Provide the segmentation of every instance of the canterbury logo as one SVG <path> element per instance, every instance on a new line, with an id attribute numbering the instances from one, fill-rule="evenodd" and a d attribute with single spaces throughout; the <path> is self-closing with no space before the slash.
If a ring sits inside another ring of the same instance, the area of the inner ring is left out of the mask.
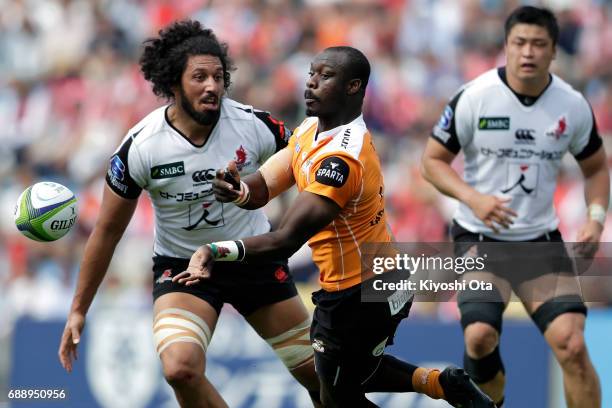
<path id="1" fill-rule="evenodd" d="M 532 133 L 536 131 L 532 129 L 519 129 L 515 132 L 515 136 L 517 140 L 527 140 L 531 141 L 535 140 L 535 139 Z"/>
<path id="2" fill-rule="evenodd" d="M 215 169 L 208 169 L 204 170 L 201 170 L 197 171 L 192 174 L 192 180 L 197 183 L 200 182 L 211 182 L 215 177 Z"/>

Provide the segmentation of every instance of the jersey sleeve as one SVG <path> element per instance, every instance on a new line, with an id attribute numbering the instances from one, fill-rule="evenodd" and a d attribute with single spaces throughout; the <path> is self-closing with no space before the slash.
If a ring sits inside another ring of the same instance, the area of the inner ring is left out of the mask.
<path id="1" fill-rule="evenodd" d="M 583 98 L 581 98 L 581 106 L 576 110 L 577 118 L 577 125 L 570 144 L 569 149 L 573 156 L 578 160 L 583 160 L 594 154 L 602 146 L 602 140 L 598 132 L 596 121 L 593 113 L 587 101 Z"/>
<path id="2" fill-rule="evenodd" d="M 337 152 L 331 152 L 319 158 L 310 168 L 309 177 L 310 182 L 304 190 L 316 194 L 326 197 L 334 201 L 342 208 L 360 192 L 363 178 L 363 168 L 358 160 L 348 155 Z"/>
<path id="3" fill-rule="evenodd" d="M 455 154 L 459 152 L 461 147 L 465 146 L 472 140 L 473 134 L 473 126 L 474 120 L 471 108 L 467 99 L 464 95 L 464 89 L 461 89 L 450 101 L 445 108 L 438 122 L 432 130 L 431 137 L 440 143 L 450 151 Z"/>
<path id="4" fill-rule="evenodd" d="M 146 174 L 138 153 L 133 145 L 135 134 L 132 134 L 125 137 L 121 144 L 110 160 L 106 174 L 106 181 L 108 185 L 115 193 L 124 198 L 129 199 L 134 199 L 139 196 L 143 188 L 147 184 L 145 176 Z"/>
<path id="5" fill-rule="evenodd" d="M 267 112 L 258 110 L 254 110 L 255 122 L 255 128 L 258 135 L 258 139 L 262 142 L 262 153 L 260 163 L 264 162 L 275 153 L 286 147 L 291 136 L 291 131 L 285 126 L 284 122 L 276 119 Z"/>

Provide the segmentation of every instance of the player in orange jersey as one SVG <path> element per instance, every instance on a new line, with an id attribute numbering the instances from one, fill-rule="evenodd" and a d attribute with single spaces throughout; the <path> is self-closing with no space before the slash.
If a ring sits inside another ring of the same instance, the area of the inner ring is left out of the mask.
<path id="1" fill-rule="evenodd" d="M 311 339 L 315 354 L 315 366 L 321 385 L 321 399 L 326 407 L 367 407 L 376 406 L 365 397 L 366 392 L 422 392 L 434 398 L 444 398 L 454 406 L 480 408 L 494 406 L 461 369 L 429 370 L 406 363 L 384 353 L 384 348 L 392 342 L 397 326 L 408 314 L 412 301 L 410 293 L 399 291 L 393 295 L 397 301 L 392 308 L 388 302 L 361 302 L 362 276 L 360 244 L 368 242 L 392 242 L 384 211 L 384 183 L 379 160 L 370 134 L 362 117 L 361 108 L 370 71 L 369 62 L 361 52 L 351 47 L 332 47 L 321 52 L 312 63 L 305 93 L 307 118 L 296 130 L 287 147 L 275 154 L 257 172 L 239 181 L 234 162 L 230 162 L 227 172 L 218 170 L 214 188 L 217 199 L 251 209 L 259 208 L 281 192 L 296 183 L 300 194 L 284 218 L 278 230 L 239 241 L 216 242 L 200 247 L 192 257 L 188 269 L 173 279 L 179 283 L 193 285 L 210 276 L 213 261 L 249 261 L 270 257 L 291 255 L 308 240 L 313 253 L 313 259 L 319 268 L 322 289 L 312 296 L 316 305 L 311 330 Z M 241 185 L 232 189 L 232 177 Z"/>

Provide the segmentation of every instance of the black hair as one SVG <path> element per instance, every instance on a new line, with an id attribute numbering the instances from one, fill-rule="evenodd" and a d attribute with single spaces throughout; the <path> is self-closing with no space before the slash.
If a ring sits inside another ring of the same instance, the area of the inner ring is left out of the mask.
<path id="1" fill-rule="evenodd" d="M 505 22 L 505 39 L 507 40 L 511 30 L 517 24 L 531 24 L 543 27 L 547 30 L 553 42 L 553 46 L 557 44 L 559 35 L 559 28 L 557 20 L 554 14 L 549 10 L 545 8 L 541 8 L 530 6 L 523 6 L 514 10 L 508 17 Z"/>
<path id="2" fill-rule="evenodd" d="M 139 62 L 144 78 L 153 84 L 153 91 L 155 95 L 164 97 L 168 99 L 173 99 L 174 95 L 172 88 L 180 83 L 182 75 L 185 69 L 189 56 L 202 55 L 210 55 L 218 57 L 223 67 L 225 90 L 232 84 L 230 72 L 235 69 L 232 61 L 228 54 L 228 45 L 219 41 L 211 29 L 204 28 L 197 20 L 184 20 L 173 23 L 160 31 L 158 38 L 150 38 L 143 42 L 144 50 Z"/>
<path id="3" fill-rule="evenodd" d="M 362 52 L 355 48 L 347 46 L 336 46 L 325 49 L 325 51 L 332 52 L 337 52 L 343 54 L 346 58 L 343 64 L 344 71 L 343 76 L 347 79 L 361 79 L 361 91 L 365 93 L 371 71 L 370 64 L 367 58 Z"/>

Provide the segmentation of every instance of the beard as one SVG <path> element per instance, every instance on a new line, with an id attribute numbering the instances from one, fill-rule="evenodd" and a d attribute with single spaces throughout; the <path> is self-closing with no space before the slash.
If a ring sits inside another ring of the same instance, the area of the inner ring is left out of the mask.
<path id="1" fill-rule="evenodd" d="M 197 123 L 203 126 L 209 126 L 215 124 L 218 120 L 220 116 L 220 101 L 219 105 L 219 109 L 212 111 L 208 111 L 200 112 L 194 109 L 194 108 L 190 103 L 182 88 L 180 90 L 181 101 L 180 102 L 181 107 L 188 115 L 192 119 Z"/>

